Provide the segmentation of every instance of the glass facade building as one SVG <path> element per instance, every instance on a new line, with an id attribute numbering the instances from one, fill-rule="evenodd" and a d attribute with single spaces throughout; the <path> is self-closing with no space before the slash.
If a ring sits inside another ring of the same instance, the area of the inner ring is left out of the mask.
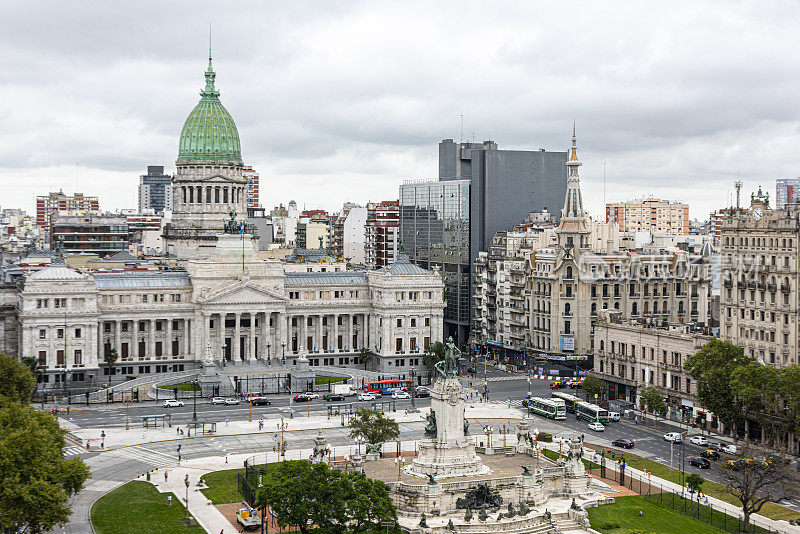
<path id="1" fill-rule="evenodd" d="M 470 315 L 470 180 L 450 180 L 446 181 L 408 181 L 400 186 L 400 229 L 402 249 L 415 264 L 427 269 L 438 269 L 442 274 L 445 286 L 445 336 L 452 336 L 462 342 L 466 340 Z"/>

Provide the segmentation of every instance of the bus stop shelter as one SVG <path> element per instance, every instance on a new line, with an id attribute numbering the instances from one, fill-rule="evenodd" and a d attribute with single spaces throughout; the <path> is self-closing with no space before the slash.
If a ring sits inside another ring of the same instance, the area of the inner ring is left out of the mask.
<path id="1" fill-rule="evenodd" d="M 188 428 L 194 430 L 194 435 L 198 435 L 214 434 L 216 430 L 217 421 L 204 420 L 202 421 L 193 421 L 188 423 Z"/>
<path id="2" fill-rule="evenodd" d="M 142 424 L 143 428 L 156 428 L 168 426 L 171 427 L 171 414 L 158 414 L 154 415 L 144 415 L 140 416 L 142 420 Z"/>

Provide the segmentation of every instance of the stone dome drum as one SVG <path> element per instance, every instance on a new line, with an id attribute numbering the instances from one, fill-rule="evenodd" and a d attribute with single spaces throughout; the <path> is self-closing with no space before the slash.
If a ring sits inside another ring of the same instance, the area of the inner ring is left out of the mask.
<path id="1" fill-rule="evenodd" d="M 233 118 L 220 101 L 219 94 L 214 85 L 215 73 L 209 58 L 209 65 L 205 74 L 206 86 L 200 93 L 201 97 L 200 101 L 191 112 L 184 123 L 180 136 L 177 164 L 205 163 L 229 165 L 242 165 L 239 134 Z"/>

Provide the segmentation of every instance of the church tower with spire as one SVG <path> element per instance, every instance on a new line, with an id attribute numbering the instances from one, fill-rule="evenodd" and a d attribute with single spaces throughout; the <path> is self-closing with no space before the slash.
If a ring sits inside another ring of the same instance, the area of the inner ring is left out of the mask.
<path id="1" fill-rule="evenodd" d="M 188 116 L 180 134 L 176 173 L 172 180 L 173 208 L 172 220 L 165 225 L 163 234 L 166 251 L 179 259 L 200 259 L 210 257 L 216 248 L 218 235 L 224 232 L 227 220 L 229 227 L 235 214 L 236 224 L 241 225 L 246 216 L 247 178 L 243 176 L 243 166 L 238 129 L 232 117 L 220 100 L 220 93 L 215 86 L 216 75 L 212 64 L 211 47 L 209 47 L 208 67 L 204 74 L 205 86 L 200 93 L 201 99 Z M 247 232 L 247 239 L 254 248 L 257 237 Z"/>
<path id="2" fill-rule="evenodd" d="M 578 254 L 589 248 L 589 232 L 586 214 L 584 210 L 578 170 L 582 163 L 578 160 L 577 149 L 577 141 L 575 128 L 573 124 L 572 144 L 569 157 L 566 164 L 568 171 L 566 192 L 559 225 L 556 231 L 562 259 L 574 258 L 576 253 Z"/>

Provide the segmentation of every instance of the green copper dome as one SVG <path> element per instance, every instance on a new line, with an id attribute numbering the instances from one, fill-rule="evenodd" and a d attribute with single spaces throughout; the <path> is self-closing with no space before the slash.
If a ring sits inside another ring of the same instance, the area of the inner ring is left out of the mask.
<path id="1" fill-rule="evenodd" d="M 219 99 L 219 93 L 214 86 L 215 73 L 209 57 L 209 66 L 205 73 L 206 85 L 200 94 L 202 98 L 186 119 L 180 135 L 178 156 L 177 163 L 210 163 L 242 165 L 239 135 L 233 119 Z"/>

